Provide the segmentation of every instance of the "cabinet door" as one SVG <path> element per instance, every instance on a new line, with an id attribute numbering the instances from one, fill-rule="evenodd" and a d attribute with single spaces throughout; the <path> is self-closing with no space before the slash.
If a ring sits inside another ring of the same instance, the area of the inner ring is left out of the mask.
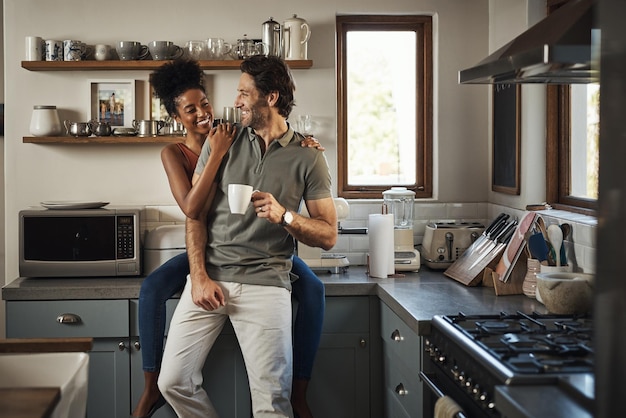
<path id="1" fill-rule="evenodd" d="M 89 369 L 87 418 L 109 418 L 113 417 L 122 418 L 128 417 L 130 413 L 129 352 L 129 339 L 111 338 L 100 338 L 94 340 L 93 350 L 88 354 L 90 358 Z"/>
<path id="2" fill-rule="evenodd" d="M 370 304 L 370 297 L 327 297 L 323 332 L 308 391 L 307 397 L 314 416 L 327 417 L 358 418 L 370 416 L 370 346 L 369 340 Z"/>

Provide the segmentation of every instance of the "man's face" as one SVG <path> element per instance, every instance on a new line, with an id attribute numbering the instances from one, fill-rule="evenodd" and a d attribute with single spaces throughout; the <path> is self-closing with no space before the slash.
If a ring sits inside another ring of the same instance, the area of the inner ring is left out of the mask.
<path id="1" fill-rule="evenodd" d="M 259 129 L 265 126 L 269 118 L 270 108 L 266 97 L 262 97 L 255 85 L 253 78 L 246 73 L 242 73 L 237 90 L 237 96 L 235 100 L 235 106 L 241 110 L 241 124 L 246 127 L 250 127 L 254 129 Z"/>

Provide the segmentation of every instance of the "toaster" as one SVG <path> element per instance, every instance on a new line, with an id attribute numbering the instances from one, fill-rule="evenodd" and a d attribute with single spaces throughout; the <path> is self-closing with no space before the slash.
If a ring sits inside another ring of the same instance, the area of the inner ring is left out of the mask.
<path id="1" fill-rule="evenodd" d="M 420 250 L 422 261 L 429 267 L 433 269 L 447 269 L 483 232 L 485 228 L 483 224 L 476 222 L 431 222 L 426 225 L 423 241 Z"/>

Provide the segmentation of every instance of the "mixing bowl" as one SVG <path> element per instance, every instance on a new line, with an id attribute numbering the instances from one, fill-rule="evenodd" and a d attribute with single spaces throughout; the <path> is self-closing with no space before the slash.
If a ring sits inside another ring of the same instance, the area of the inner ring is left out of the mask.
<path id="1" fill-rule="evenodd" d="M 537 274 L 537 290 L 540 294 L 541 300 L 549 311 L 556 314 L 584 314 L 590 312 L 592 308 L 594 283 L 594 276 L 590 274 L 566 272 L 556 272 L 554 273 L 541 273 Z"/>

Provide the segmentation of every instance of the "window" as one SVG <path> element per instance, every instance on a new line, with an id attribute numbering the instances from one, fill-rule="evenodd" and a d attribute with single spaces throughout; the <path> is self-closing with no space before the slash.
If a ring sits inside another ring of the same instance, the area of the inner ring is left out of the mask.
<path id="1" fill-rule="evenodd" d="M 593 214 L 597 206 L 599 159 L 599 84 L 573 84 L 575 85 L 548 86 L 547 107 L 548 116 L 547 125 L 547 153 L 546 190 L 547 200 L 553 207 L 582 213 Z M 566 2 L 555 2 L 548 10 L 553 11 Z"/>
<path id="2" fill-rule="evenodd" d="M 382 198 L 382 191 L 394 186 L 404 186 L 416 192 L 416 197 L 432 197 L 432 18 L 428 16 L 336 16 L 337 32 L 338 144 L 338 195 L 347 198 Z"/>

